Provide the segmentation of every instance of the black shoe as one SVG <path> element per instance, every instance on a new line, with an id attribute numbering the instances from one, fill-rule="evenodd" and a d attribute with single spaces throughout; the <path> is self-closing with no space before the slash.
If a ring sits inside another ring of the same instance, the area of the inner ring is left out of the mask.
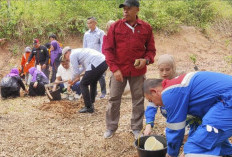
<path id="1" fill-rule="evenodd" d="M 90 113 L 93 113 L 94 112 L 94 108 L 93 107 L 89 108 L 85 107 L 83 108 L 78 112 L 81 113 L 88 113 L 86 112 Z"/>

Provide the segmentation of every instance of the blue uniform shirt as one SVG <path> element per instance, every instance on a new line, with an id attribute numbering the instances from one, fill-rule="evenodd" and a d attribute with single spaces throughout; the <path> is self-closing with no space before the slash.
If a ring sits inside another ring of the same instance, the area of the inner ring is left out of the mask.
<path id="1" fill-rule="evenodd" d="M 166 134 L 168 145 L 168 154 L 172 156 L 177 156 L 183 140 L 186 122 L 187 113 L 189 115 L 196 116 L 202 118 L 209 110 L 215 104 L 220 101 L 221 102 L 226 101 L 227 95 L 231 95 L 232 91 L 232 76 L 220 73 L 210 72 L 196 72 L 192 73 L 189 73 L 185 75 L 182 75 L 177 78 L 170 80 L 163 80 L 163 87 L 162 98 L 164 106 L 167 112 L 167 123 Z M 225 122 L 219 123 L 213 126 L 219 129 L 226 130 L 227 128 L 224 123 L 228 123 L 228 128 L 230 125 L 226 120 Z M 211 123 L 207 122 L 209 124 Z"/>

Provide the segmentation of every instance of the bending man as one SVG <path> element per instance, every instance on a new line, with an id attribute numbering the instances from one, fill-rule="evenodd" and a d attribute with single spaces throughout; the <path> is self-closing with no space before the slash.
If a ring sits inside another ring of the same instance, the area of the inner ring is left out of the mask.
<path id="1" fill-rule="evenodd" d="M 157 105 L 165 108 L 167 112 L 167 122 L 166 135 L 168 147 L 168 152 L 167 156 L 177 156 L 183 140 L 187 115 L 191 115 L 202 119 L 202 124 L 197 127 L 195 131 L 189 135 L 188 139 L 184 146 L 184 152 L 186 157 L 211 156 L 223 156 L 232 154 L 232 145 L 228 140 L 232 135 L 232 76 L 219 73 L 203 71 L 205 72 L 197 72 L 185 74 L 171 80 L 149 79 L 144 82 L 144 91 L 146 99 L 153 102 Z"/>

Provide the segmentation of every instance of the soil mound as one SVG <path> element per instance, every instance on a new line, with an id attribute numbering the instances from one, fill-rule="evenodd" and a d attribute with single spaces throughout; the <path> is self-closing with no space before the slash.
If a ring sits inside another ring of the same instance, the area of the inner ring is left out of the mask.
<path id="1" fill-rule="evenodd" d="M 62 100 L 60 101 L 56 101 L 46 102 L 44 103 L 40 106 L 38 108 L 43 111 L 47 111 L 55 113 L 55 114 L 60 116 L 64 118 L 70 118 L 75 114 L 76 114 L 78 110 L 79 110 L 81 105 L 83 102 L 80 101 L 76 102 L 76 101 L 74 102 L 66 100 Z"/>

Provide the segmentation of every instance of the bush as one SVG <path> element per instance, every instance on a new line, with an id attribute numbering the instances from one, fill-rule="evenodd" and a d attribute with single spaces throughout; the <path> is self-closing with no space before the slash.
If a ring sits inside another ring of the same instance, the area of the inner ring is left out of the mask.
<path id="1" fill-rule="evenodd" d="M 61 0 L 11 0 L 10 6 L 7 0 L 0 0 L 0 17 L 1 21 L 0 26 L 0 38 L 7 38 L 20 41 L 29 44 L 33 38 L 38 38 L 42 40 L 48 40 L 48 35 L 52 33 L 56 34 L 59 38 L 63 39 L 70 35 L 82 35 L 87 29 L 86 22 L 87 17 L 94 16 L 98 19 L 98 26 L 104 30 L 107 21 L 111 19 L 116 20 L 122 17 L 122 9 L 118 9 L 118 5 L 124 1 L 124 0 Z M 232 19 L 232 8 L 229 1 L 213 0 L 215 1 L 207 0 L 154 0 L 140 0 L 141 4 L 139 15 L 140 18 L 150 23 L 154 30 L 157 31 L 171 33 L 178 31 L 180 25 L 192 25 L 201 28 L 205 28 L 218 19 L 225 18 Z"/>

